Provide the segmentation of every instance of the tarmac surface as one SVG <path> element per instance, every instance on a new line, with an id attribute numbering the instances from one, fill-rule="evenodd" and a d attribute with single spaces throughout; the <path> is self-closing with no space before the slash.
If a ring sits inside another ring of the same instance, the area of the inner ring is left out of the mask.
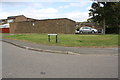
<path id="1" fill-rule="evenodd" d="M 55 54 L 47 52 L 43 52 L 33 51 L 26 49 L 20 48 L 10 44 L 3 42 L 2 45 L 2 58 L 3 56 L 2 63 L 2 77 L 4 78 L 118 78 L 118 56 L 109 55 L 111 56 L 105 55 L 98 56 L 94 55 L 79 55 L 81 56 L 75 55 L 59 54 Z M 101 79 L 99 80 L 103 80 L 103 79 Z M 113 79 L 111 80 L 116 80 L 114 79 Z M 105 80 L 107 79 L 104 79 Z"/>

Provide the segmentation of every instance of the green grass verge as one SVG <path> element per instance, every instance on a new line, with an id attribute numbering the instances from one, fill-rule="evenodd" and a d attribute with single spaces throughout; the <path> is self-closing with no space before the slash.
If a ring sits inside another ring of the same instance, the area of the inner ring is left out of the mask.
<path id="1" fill-rule="evenodd" d="M 55 36 L 51 36 L 51 40 L 50 44 L 48 41 L 48 37 L 47 34 L 15 34 L 17 35 L 3 36 L 7 38 L 8 38 L 21 40 L 26 41 L 37 43 L 51 45 L 65 46 L 78 47 L 117 47 L 118 45 L 118 35 L 83 35 L 67 34 L 59 34 L 58 37 L 58 42 L 56 45 L 55 40 Z"/>

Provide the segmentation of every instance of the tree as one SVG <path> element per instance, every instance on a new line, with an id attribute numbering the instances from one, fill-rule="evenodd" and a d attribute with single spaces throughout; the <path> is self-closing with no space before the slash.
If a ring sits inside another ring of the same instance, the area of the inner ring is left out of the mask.
<path id="1" fill-rule="evenodd" d="M 104 35 L 105 33 L 105 28 L 108 27 L 118 27 L 120 24 L 120 4 L 119 6 L 120 2 L 93 2 L 91 6 L 92 9 L 88 10 L 90 11 L 89 16 L 91 16 L 90 20 L 91 19 L 93 19 L 93 21 L 100 25 L 102 24 L 104 27 Z"/>

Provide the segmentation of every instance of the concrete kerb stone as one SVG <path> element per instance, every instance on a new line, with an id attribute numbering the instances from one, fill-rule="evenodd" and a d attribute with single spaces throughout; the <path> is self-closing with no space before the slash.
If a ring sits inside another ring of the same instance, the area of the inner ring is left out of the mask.
<path id="1" fill-rule="evenodd" d="M 68 51 L 67 54 L 74 55 L 81 55 L 78 53 L 76 53 Z"/>
<path id="2" fill-rule="evenodd" d="M 68 51 L 61 51 L 49 50 L 45 49 L 47 50 L 43 49 L 33 48 L 26 46 L 22 46 L 18 44 L 13 43 L 8 41 L 2 40 L 0 40 L 1 41 L 8 43 L 21 48 L 30 50 L 34 51 L 45 52 L 56 53 L 63 54 L 76 55 L 81 55 L 78 53 L 76 53 Z"/>

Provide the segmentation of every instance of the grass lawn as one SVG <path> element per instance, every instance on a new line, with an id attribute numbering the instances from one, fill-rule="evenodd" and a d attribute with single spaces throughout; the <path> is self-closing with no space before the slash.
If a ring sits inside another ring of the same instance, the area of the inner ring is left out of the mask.
<path id="1" fill-rule="evenodd" d="M 55 40 L 55 36 L 53 36 L 55 35 L 51 36 L 51 40 L 50 44 L 48 41 L 48 37 L 47 34 L 17 34 L 15 35 L 5 36 L 3 37 L 14 39 L 20 40 L 27 41 L 39 44 L 53 45 L 64 46 L 79 47 L 117 47 L 118 45 L 118 35 L 83 35 L 67 34 L 59 34 L 58 37 L 58 42 L 56 45 Z"/>

